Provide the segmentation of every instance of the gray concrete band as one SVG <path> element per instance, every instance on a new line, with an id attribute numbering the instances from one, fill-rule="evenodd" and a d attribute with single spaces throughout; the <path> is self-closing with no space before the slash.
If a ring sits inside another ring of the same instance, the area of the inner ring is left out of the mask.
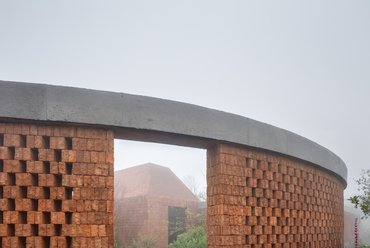
<path id="1" fill-rule="evenodd" d="M 141 140 L 206 148 L 215 143 L 226 142 L 271 151 L 312 163 L 324 169 L 335 173 L 342 181 L 346 188 L 347 176 L 347 168 L 344 162 L 336 155 L 329 150 L 303 137 L 286 130 L 241 116 L 189 104 L 149 97 L 77 88 L 15 82 L 0 81 L 0 118 L 39 121 L 48 121 L 110 127 L 115 130 L 115 138 Z"/>

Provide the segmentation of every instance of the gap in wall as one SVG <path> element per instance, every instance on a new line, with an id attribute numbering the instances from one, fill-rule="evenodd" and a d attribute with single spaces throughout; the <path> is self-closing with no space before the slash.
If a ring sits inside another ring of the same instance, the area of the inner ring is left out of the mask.
<path id="1" fill-rule="evenodd" d="M 116 171 L 147 163 L 152 163 L 170 168 L 181 181 L 188 175 L 194 176 L 194 178 L 199 187 L 206 187 L 206 150 L 202 149 L 155 143 L 123 140 L 115 140 L 114 169 Z"/>
<path id="2" fill-rule="evenodd" d="M 193 148 L 155 143 L 123 140 L 115 140 L 114 147 L 114 170 L 118 171 L 143 164 L 150 163 L 166 167 L 170 169 L 180 180 L 184 182 L 184 178 L 188 182 L 200 192 L 203 191 L 206 196 L 206 150 L 204 149 Z M 121 239 L 119 236 L 120 229 L 124 229 L 127 233 L 134 232 L 135 225 L 120 226 L 121 221 L 116 219 L 115 221 L 117 228 L 117 240 Z M 120 218 L 120 211 L 118 207 L 120 200 L 115 201 L 116 214 L 115 218 Z M 137 216 L 133 217 L 134 213 L 133 212 L 130 216 L 135 220 L 128 219 L 126 223 L 135 223 L 139 220 Z M 162 214 L 164 219 L 168 218 L 168 207 L 164 208 Z M 165 239 L 168 243 L 168 230 L 165 234 Z M 115 195 L 118 193 L 119 189 L 115 186 Z M 165 229 L 169 227 L 169 225 L 166 221 Z M 162 240 L 164 237 L 156 239 Z M 158 201 L 158 209 L 160 207 Z"/>

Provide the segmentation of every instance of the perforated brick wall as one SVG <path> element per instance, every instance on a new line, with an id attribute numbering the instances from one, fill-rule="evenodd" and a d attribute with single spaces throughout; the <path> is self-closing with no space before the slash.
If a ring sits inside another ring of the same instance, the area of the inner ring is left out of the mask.
<path id="1" fill-rule="evenodd" d="M 264 152 L 235 147 L 228 145 L 221 144 L 207 151 L 207 172 L 208 200 L 207 219 L 208 247 L 240 247 L 247 248 L 272 247 L 276 248 L 317 247 L 343 247 L 343 215 L 343 184 L 332 174 L 306 163 Z"/>
<path id="2" fill-rule="evenodd" d="M 0 247 L 8 248 L 17 247 L 37 248 L 56 247 L 114 247 L 113 232 L 113 186 L 114 182 L 113 161 L 113 151 L 114 139 L 112 131 L 103 129 L 17 123 L 0 123 Z"/>

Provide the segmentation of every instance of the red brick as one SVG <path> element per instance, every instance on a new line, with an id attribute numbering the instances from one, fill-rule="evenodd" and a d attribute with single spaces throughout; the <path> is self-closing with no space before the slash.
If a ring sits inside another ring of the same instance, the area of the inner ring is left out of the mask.
<path id="1" fill-rule="evenodd" d="M 68 144 L 66 138 L 62 137 L 50 137 L 50 148 L 53 149 L 57 149 L 64 150 L 68 149 Z"/>
<path id="2" fill-rule="evenodd" d="M 4 147 L 0 146 L 0 159 L 5 160 L 11 159 L 11 155 L 12 153 L 8 147 Z"/>
<path id="3" fill-rule="evenodd" d="M 4 134 L 3 139 L 4 137 L 4 146 L 9 147 L 25 147 L 26 144 L 25 144 L 23 139 L 22 139 L 20 135 L 12 134 Z"/>
<path id="4" fill-rule="evenodd" d="M 7 225 L 5 224 L 0 224 L 0 237 L 4 237 L 7 236 Z"/>
<path id="5" fill-rule="evenodd" d="M 62 150 L 62 162 L 78 162 L 77 159 L 77 155 L 76 151 L 70 150 Z"/>
<path id="6" fill-rule="evenodd" d="M 3 166 L 4 172 L 11 173 L 17 173 L 22 172 L 22 165 L 20 161 L 16 160 L 3 160 Z"/>
<path id="7" fill-rule="evenodd" d="M 17 173 L 16 176 L 16 185 L 21 186 L 31 186 L 33 184 L 32 175 L 29 173 Z"/>
<path id="8" fill-rule="evenodd" d="M 38 155 L 38 159 L 41 161 L 51 161 L 49 162 L 57 161 L 57 155 L 55 150 L 51 149 L 38 149 L 39 153 Z"/>

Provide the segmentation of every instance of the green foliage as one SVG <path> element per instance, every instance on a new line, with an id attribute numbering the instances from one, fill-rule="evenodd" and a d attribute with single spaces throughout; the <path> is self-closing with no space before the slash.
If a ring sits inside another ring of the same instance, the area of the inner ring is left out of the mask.
<path id="1" fill-rule="evenodd" d="M 186 210 L 187 225 L 188 225 L 192 228 L 193 228 L 201 226 L 205 229 L 206 227 L 206 220 L 205 220 L 203 215 L 199 214 L 195 214 L 195 215 L 190 212 L 191 211 Z"/>
<path id="2" fill-rule="evenodd" d="M 151 235 L 150 236 L 142 235 L 139 234 L 139 240 L 137 241 L 136 242 L 134 238 L 133 241 L 133 248 L 151 248 L 155 246 L 157 242 L 155 238 Z"/>
<path id="3" fill-rule="evenodd" d="M 177 240 L 170 244 L 169 244 L 168 248 L 195 248 L 193 247 L 202 248 L 206 248 L 207 246 L 207 237 L 206 232 L 203 226 L 197 226 L 199 227 L 194 227 L 189 230 L 188 232 L 178 235 Z"/>
<path id="4" fill-rule="evenodd" d="M 359 180 L 355 180 L 358 185 L 358 190 L 363 193 L 361 194 L 363 195 L 354 196 L 349 198 L 348 200 L 353 204 L 354 204 L 354 208 L 360 208 L 364 215 L 362 218 L 368 218 L 370 215 L 370 170 L 362 170 L 361 176 Z"/>
<path id="5" fill-rule="evenodd" d="M 123 248 L 119 243 L 116 238 L 116 236 L 117 230 L 116 232 L 117 227 L 114 226 L 114 248 Z"/>

